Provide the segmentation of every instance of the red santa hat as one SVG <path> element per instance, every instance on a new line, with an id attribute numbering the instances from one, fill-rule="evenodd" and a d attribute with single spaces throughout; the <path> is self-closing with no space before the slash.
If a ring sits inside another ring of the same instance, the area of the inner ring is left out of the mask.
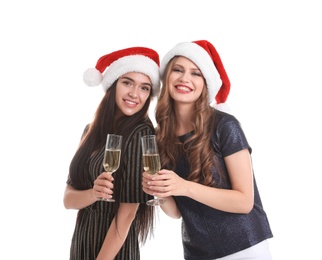
<path id="1" fill-rule="evenodd" d="M 223 104 L 227 99 L 230 89 L 230 82 L 220 57 L 214 46 L 209 42 L 205 40 L 198 40 L 200 41 L 188 42 L 183 42 L 176 45 L 164 56 L 161 62 L 160 69 L 161 77 L 163 77 L 166 67 L 168 63 L 173 57 L 178 56 L 183 56 L 189 59 L 197 65 L 201 71 L 206 81 L 210 103 L 215 105 L 219 109 L 223 110 Z"/>
<path id="2" fill-rule="evenodd" d="M 137 72 L 142 73 L 148 76 L 152 83 L 153 96 L 157 96 L 160 90 L 159 69 L 160 62 L 158 53 L 152 49 L 144 47 L 132 47 L 113 52 L 100 57 L 96 64 L 95 68 L 91 68 L 85 71 L 83 77 L 85 83 L 89 86 L 97 86 L 101 83 L 104 91 L 107 91 L 116 80 L 123 75 L 130 72 Z"/>

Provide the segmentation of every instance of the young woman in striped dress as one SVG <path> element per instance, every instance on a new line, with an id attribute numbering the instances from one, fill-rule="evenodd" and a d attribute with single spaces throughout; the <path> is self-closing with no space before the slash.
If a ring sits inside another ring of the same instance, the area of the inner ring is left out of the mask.
<path id="1" fill-rule="evenodd" d="M 148 110 L 151 99 L 158 94 L 160 85 L 159 76 L 159 54 L 150 48 L 140 47 L 132 47 L 113 52 L 103 56 L 98 60 L 95 68 L 87 70 L 84 74 L 84 81 L 90 86 L 102 84 L 105 93 L 96 111 L 93 121 L 85 127 L 80 144 L 71 162 L 64 197 L 64 208 L 78 210 L 76 222 L 70 250 L 70 260 L 136 260 L 140 259 L 140 242 L 144 243 L 153 230 L 154 218 L 154 208 L 145 204 L 152 197 L 143 192 L 141 184 L 142 178 L 142 155 L 140 139 L 143 135 L 154 134 L 154 127 L 148 116 Z M 103 160 L 106 138 L 109 133 L 123 136 L 121 159 L 119 169 L 111 175 L 103 171 Z M 103 200 L 112 197 L 116 202 L 108 202 Z"/>

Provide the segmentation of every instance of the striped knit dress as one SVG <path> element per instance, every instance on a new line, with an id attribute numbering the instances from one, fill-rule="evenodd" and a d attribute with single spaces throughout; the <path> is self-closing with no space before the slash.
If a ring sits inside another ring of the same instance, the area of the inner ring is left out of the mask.
<path id="1" fill-rule="evenodd" d="M 113 208 L 115 204 L 114 202 L 97 201 L 91 205 L 78 211 L 76 222 L 70 250 L 70 260 L 95 260 L 99 252 L 104 241 L 105 236 L 114 217 Z M 150 128 L 146 125 L 138 125 L 132 132 L 127 141 L 125 152 L 125 170 L 122 172 L 116 172 L 113 176 L 115 179 L 122 176 L 117 176 L 118 174 L 122 175 L 123 181 L 121 191 L 121 202 L 130 203 L 144 203 L 152 197 L 143 192 L 141 184 L 141 176 L 143 171 L 142 162 L 141 136 L 153 134 Z M 128 234 L 126 240 L 118 254 L 114 260 L 140 260 L 138 236 L 134 220 Z M 84 181 L 88 182 L 89 187 L 93 186 L 94 181 L 103 171 L 102 165 L 104 153 L 104 147 L 95 155 L 89 159 L 88 168 L 84 173 Z M 73 185 L 69 177 L 66 184 Z"/>

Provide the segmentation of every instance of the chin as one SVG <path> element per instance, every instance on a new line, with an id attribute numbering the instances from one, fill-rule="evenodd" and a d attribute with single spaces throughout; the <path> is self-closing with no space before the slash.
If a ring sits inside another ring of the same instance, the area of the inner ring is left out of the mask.
<path id="1" fill-rule="evenodd" d="M 128 111 L 130 110 L 124 110 L 126 111 L 122 111 L 125 116 L 132 116 L 138 112 L 140 111 L 138 110 L 132 110 Z"/>

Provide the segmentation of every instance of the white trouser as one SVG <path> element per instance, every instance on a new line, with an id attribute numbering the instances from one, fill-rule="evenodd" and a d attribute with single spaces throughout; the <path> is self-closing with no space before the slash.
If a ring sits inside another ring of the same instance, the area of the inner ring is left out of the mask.
<path id="1" fill-rule="evenodd" d="M 265 240 L 251 247 L 233 254 L 220 258 L 215 259 L 217 260 L 272 260 L 272 258 L 270 252 L 269 245 L 267 240 Z"/>

